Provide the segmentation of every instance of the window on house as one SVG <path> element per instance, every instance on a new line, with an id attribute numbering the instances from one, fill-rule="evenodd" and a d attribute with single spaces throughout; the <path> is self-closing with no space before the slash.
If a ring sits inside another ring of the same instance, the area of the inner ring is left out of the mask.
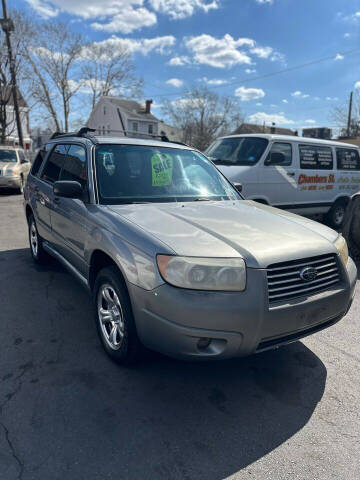
<path id="1" fill-rule="evenodd" d="M 106 106 L 104 106 L 103 112 L 104 110 L 104 115 L 106 115 Z"/>
<path id="2" fill-rule="evenodd" d="M 106 134 L 105 126 L 103 126 L 102 129 L 103 136 L 104 135 Z"/>
<path id="3" fill-rule="evenodd" d="M 109 136 L 111 132 L 111 127 L 108 123 L 107 128 L 107 132 Z"/>
<path id="4" fill-rule="evenodd" d="M 153 124 L 149 124 L 148 128 L 148 132 L 149 134 L 153 134 Z"/>
<path id="5" fill-rule="evenodd" d="M 132 126 L 132 130 L 135 132 L 138 132 L 138 124 L 137 122 L 133 122 Z"/>

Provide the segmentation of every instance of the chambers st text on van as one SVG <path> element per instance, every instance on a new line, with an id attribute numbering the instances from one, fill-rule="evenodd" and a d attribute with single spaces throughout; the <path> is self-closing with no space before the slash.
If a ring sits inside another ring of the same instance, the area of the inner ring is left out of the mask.
<path id="1" fill-rule="evenodd" d="M 347 202 L 350 196 L 360 190 L 360 160 L 359 149 L 353 145 L 339 142 L 292 136 L 261 134 L 254 135 L 240 135 L 224 137 L 217 140 L 206 150 L 206 154 L 233 183 L 242 183 L 244 197 L 301 214 L 327 214 L 329 222 L 335 227 L 339 227 L 342 223 Z"/>

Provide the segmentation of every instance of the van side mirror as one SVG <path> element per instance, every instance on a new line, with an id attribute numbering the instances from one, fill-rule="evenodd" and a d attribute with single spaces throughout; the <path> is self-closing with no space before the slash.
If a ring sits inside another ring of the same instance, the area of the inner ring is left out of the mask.
<path id="1" fill-rule="evenodd" d="M 265 162 L 265 165 L 282 165 L 284 162 L 285 164 L 285 156 L 283 153 L 279 152 L 271 152 L 270 157 L 267 158 Z"/>
<path id="2" fill-rule="evenodd" d="M 56 181 L 53 186 L 53 192 L 55 196 L 76 199 L 83 199 L 84 192 L 82 187 L 79 182 L 75 181 L 69 181 Z"/>
<path id="3" fill-rule="evenodd" d="M 234 186 L 239 193 L 241 193 L 243 188 L 242 184 L 240 183 L 233 183 Z"/>

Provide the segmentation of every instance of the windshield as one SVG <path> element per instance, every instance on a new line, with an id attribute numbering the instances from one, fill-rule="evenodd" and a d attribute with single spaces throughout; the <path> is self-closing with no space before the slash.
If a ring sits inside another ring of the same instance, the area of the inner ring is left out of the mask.
<path id="1" fill-rule="evenodd" d="M 17 161 L 16 151 L 14 150 L 8 150 L 0 149 L 0 162 L 11 162 L 16 163 Z"/>
<path id="2" fill-rule="evenodd" d="M 241 165 L 248 166 L 255 165 L 259 160 L 267 147 L 268 141 L 267 139 L 255 137 L 232 137 L 230 138 L 225 138 L 215 141 L 205 152 L 208 157 L 217 164 L 232 165 Z"/>
<path id="3" fill-rule="evenodd" d="M 164 147 L 129 145 L 110 145 L 103 144 L 96 147 L 96 167 L 99 197 L 102 204 L 109 204 L 155 202 L 166 202 L 208 200 L 235 200 L 242 198 L 231 185 L 204 156 L 194 151 Z"/>

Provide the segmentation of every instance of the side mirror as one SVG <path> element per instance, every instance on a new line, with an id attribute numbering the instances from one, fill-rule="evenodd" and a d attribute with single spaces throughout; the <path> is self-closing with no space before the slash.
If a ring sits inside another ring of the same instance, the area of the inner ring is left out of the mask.
<path id="1" fill-rule="evenodd" d="M 240 183 L 233 183 L 234 186 L 239 193 L 241 193 L 243 188 L 242 184 Z"/>
<path id="2" fill-rule="evenodd" d="M 79 182 L 75 181 L 56 181 L 53 186 L 53 192 L 55 196 L 76 199 L 83 199 L 84 192 L 82 187 Z"/>
<path id="3" fill-rule="evenodd" d="M 285 156 L 283 153 L 279 152 L 273 152 L 270 154 L 270 158 L 268 157 L 265 163 L 265 165 L 282 165 L 285 161 Z"/>

